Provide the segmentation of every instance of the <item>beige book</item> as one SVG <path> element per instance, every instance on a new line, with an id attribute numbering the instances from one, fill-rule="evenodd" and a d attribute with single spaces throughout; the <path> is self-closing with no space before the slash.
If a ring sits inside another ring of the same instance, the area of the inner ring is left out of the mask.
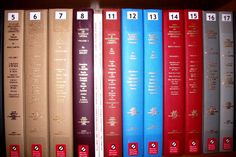
<path id="1" fill-rule="evenodd" d="M 5 10 L 4 35 L 4 104 L 5 124 L 5 128 L 6 148 L 7 156 L 19 156 L 24 157 L 24 114 L 24 99 L 23 78 L 23 55 L 24 47 L 23 49 L 24 41 L 23 37 L 24 33 L 24 10 Z"/>
<path id="2" fill-rule="evenodd" d="M 49 143 L 48 108 L 48 9 L 43 10 L 29 10 L 25 11 L 24 36 L 25 51 L 24 54 L 24 71 L 25 77 L 24 81 L 25 97 L 25 148 L 27 157 L 33 156 L 38 156 L 49 157 Z"/>
<path id="3" fill-rule="evenodd" d="M 50 128 L 50 157 L 54 157 L 58 154 L 62 154 L 66 152 L 66 157 L 73 157 L 73 139 L 72 102 L 72 9 L 49 9 L 49 106 Z"/>

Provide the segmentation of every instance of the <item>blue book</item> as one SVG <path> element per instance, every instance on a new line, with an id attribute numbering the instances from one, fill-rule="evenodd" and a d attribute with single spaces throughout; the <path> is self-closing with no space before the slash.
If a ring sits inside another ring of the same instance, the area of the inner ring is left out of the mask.
<path id="1" fill-rule="evenodd" d="M 143 28 L 142 9 L 122 9 L 122 21 L 121 19 L 122 27 L 122 88 L 122 100 L 123 114 L 122 112 L 123 118 L 123 157 L 132 156 L 143 157 L 143 140 L 144 136 L 143 131 L 143 106 L 144 102 L 143 87 L 144 66 L 143 53 Z"/>
<path id="2" fill-rule="evenodd" d="M 144 157 L 162 157 L 163 125 L 163 90 L 162 92 L 163 86 L 163 65 L 162 52 L 163 54 L 162 47 L 162 10 L 145 9 L 147 10 L 143 10 L 144 28 Z"/>

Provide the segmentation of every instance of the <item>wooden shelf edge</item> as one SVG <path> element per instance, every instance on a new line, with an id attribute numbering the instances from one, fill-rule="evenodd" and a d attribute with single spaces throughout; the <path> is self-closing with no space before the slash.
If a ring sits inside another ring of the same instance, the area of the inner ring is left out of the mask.
<path id="1" fill-rule="evenodd" d="M 0 9 L 33 9 L 54 8 L 85 8 L 90 7 L 91 3 L 95 2 L 98 3 L 101 8 L 140 8 L 145 9 L 143 8 L 176 9 L 196 9 L 211 10 L 215 10 L 223 6 L 227 6 L 227 5 L 232 3 L 235 4 L 235 0 L 35 0 L 1 0 L 3 1 L 1 6 Z M 230 5 L 231 9 L 235 11 L 236 7 L 231 7 L 233 5 Z"/>
<path id="2" fill-rule="evenodd" d="M 207 154 L 193 155 L 189 155 L 175 156 L 176 157 L 236 157 L 236 151 L 232 151 L 234 152 L 223 152 L 217 153 Z M 165 157 L 170 157 L 168 156 L 162 156 Z"/>

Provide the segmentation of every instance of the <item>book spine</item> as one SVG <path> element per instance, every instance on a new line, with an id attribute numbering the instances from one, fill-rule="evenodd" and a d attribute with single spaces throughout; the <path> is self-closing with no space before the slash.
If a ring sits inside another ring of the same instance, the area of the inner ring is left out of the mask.
<path id="1" fill-rule="evenodd" d="M 147 9 L 143 10 L 144 26 L 144 156 L 151 156 L 162 157 L 162 145 L 163 137 L 162 139 L 163 131 L 163 90 L 162 92 L 163 86 L 163 59 L 162 44 L 163 46 L 162 39 L 162 11 L 160 10 Z"/>
<path id="2" fill-rule="evenodd" d="M 184 35 L 184 20 L 183 11 L 177 10 L 164 10 L 163 13 L 163 28 L 164 66 L 164 127 L 164 155 L 179 155 L 183 154 L 184 150 L 184 132 L 185 110 L 185 99 L 184 101 L 185 95 L 185 70 Z"/>
<path id="3" fill-rule="evenodd" d="M 102 50 L 102 39 L 103 41 L 102 34 L 102 10 L 95 10 L 94 15 L 94 26 L 93 24 L 94 30 L 94 79 L 95 77 L 94 81 L 94 105 L 95 131 L 95 157 L 102 157 L 104 156 L 104 152 L 103 129 L 103 66 L 102 62 L 103 57 Z"/>
<path id="4" fill-rule="evenodd" d="M 234 105 L 234 129 L 233 134 L 234 132 L 233 137 L 234 137 L 233 142 L 233 148 L 234 146 L 233 150 L 236 151 L 236 108 Z M 234 53 L 236 53 L 236 10 L 233 14 L 233 23 L 234 39 Z M 234 55 L 234 80 L 235 82 L 236 74 L 236 58 Z M 234 82 L 235 83 L 234 86 L 234 102 L 236 102 L 236 83 Z"/>
<path id="5" fill-rule="evenodd" d="M 24 45 L 24 10 L 5 10 L 4 25 L 4 103 L 5 125 L 5 130 L 6 148 L 7 156 L 10 157 L 14 156 L 15 157 L 25 157 L 24 144 L 25 144 L 24 139 L 24 102 L 23 71 L 24 63 L 23 59 Z"/>
<path id="6" fill-rule="evenodd" d="M 48 157 L 49 149 L 49 145 L 48 112 L 48 61 L 48 39 L 48 11 L 46 10 L 25 10 L 24 39 L 24 69 L 25 77 L 24 81 L 25 97 L 25 142 L 26 145 L 25 148 L 27 156 L 41 156 Z"/>
<path id="7" fill-rule="evenodd" d="M 48 64 L 49 74 L 49 107 L 50 145 L 50 157 L 73 157 L 73 122 L 72 109 L 73 105 L 72 96 L 72 9 L 49 9 L 49 60 Z"/>
<path id="8" fill-rule="evenodd" d="M 143 105 L 144 101 L 143 90 L 143 72 L 144 68 L 143 67 L 144 63 L 143 56 L 143 18 L 141 9 L 122 9 L 121 27 L 122 29 L 122 88 L 123 126 L 123 156 L 139 156 L 139 157 L 143 156 L 143 135 L 144 137 L 143 130 Z"/>
<path id="9" fill-rule="evenodd" d="M 220 151 L 218 145 L 219 142 L 219 115 L 220 93 L 220 84 L 219 80 L 220 68 L 220 61 L 219 38 L 218 13 L 209 11 L 203 11 L 203 72 L 203 128 L 203 153 L 212 153 Z"/>
<path id="10" fill-rule="evenodd" d="M 232 12 L 226 12 L 220 11 L 219 14 L 219 32 L 220 54 L 220 139 L 220 143 L 219 148 L 220 152 L 225 152 L 234 150 L 233 149 L 233 131 L 234 99 L 234 49 L 233 28 L 233 16 Z"/>
<path id="11" fill-rule="evenodd" d="M 186 82 L 185 87 L 185 118 L 185 154 L 200 154 L 202 146 L 202 90 L 203 64 L 202 51 L 203 47 L 202 42 L 202 11 L 198 10 L 184 10 L 185 32 L 185 78 Z"/>
<path id="12" fill-rule="evenodd" d="M 121 26 L 120 19 L 121 21 L 120 13 L 120 9 L 104 9 L 103 12 L 103 77 L 104 75 L 103 82 L 103 99 L 104 121 L 104 156 L 107 157 L 114 156 L 118 157 L 122 157 L 122 111 L 121 74 Z"/>
<path id="13" fill-rule="evenodd" d="M 0 145 L 0 156 L 6 156 L 5 153 L 5 142 L 4 125 L 4 108 L 3 91 L 3 36 L 4 31 L 3 27 L 4 23 L 4 14 L 3 10 L 0 10 L 0 140 L 1 138 Z"/>
<path id="14" fill-rule="evenodd" d="M 82 9 L 80 10 L 74 10 L 73 15 L 74 13 L 73 20 L 73 95 L 73 113 L 74 123 L 73 121 L 74 127 L 74 153 L 76 156 L 91 157 L 95 157 L 95 153 L 94 146 L 95 148 L 94 133 L 94 76 L 93 61 L 94 55 L 93 40 L 93 9 Z"/>
<path id="15" fill-rule="evenodd" d="M 177 10 L 164 10 L 163 13 L 163 31 L 164 67 L 164 128 L 164 155 L 179 155 L 183 154 L 184 148 L 184 136 L 185 104 L 185 70 L 184 38 L 184 20 L 183 11 Z"/>

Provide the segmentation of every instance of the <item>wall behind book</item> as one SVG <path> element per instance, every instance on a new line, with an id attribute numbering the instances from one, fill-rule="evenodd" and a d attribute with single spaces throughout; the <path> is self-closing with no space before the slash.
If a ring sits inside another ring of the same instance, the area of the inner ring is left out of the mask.
<path id="1" fill-rule="evenodd" d="M 224 4 L 225 5 L 222 5 L 218 8 L 215 10 L 227 10 L 236 11 L 236 1 L 234 0 L 230 0 L 229 2 Z"/>

